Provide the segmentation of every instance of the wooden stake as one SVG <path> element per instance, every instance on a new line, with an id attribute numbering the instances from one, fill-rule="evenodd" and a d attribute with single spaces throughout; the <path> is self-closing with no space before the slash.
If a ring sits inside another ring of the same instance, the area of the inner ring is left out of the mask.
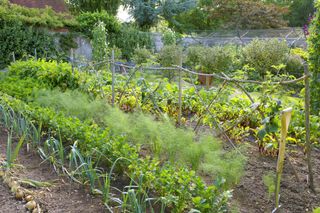
<path id="1" fill-rule="evenodd" d="M 114 50 L 112 50 L 112 59 L 111 63 L 112 67 L 112 105 L 114 108 L 115 98 L 115 91 L 114 87 L 115 81 L 115 59 Z"/>
<path id="2" fill-rule="evenodd" d="M 278 211 L 276 210 L 280 208 L 279 204 L 280 188 L 281 177 L 283 170 L 283 166 L 284 164 L 285 154 L 286 138 L 289 125 L 291 119 L 292 109 L 293 108 L 289 108 L 284 110 L 281 112 L 281 137 L 279 147 L 279 151 L 277 164 L 276 179 L 275 201 L 275 209 L 273 212 Z"/>
<path id="3" fill-rule="evenodd" d="M 178 81 L 179 80 L 178 84 L 179 90 L 179 103 L 178 101 L 179 106 L 178 119 L 178 125 L 181 126 L 182 110 L 182 77 L 181 79 L 182 71 L 180 67 L 179 71 L 179 77 Z M 181 68 L 182 66 L 182 56 L 180 59 L 180 66 Z"/>
<path id="4" fill-rule="evenodd" d="M 305 120 L 306 136 L 305 141 L 306 139 L 306 152 L 307 156 L 308 172 L 308 177 L 309 187 L 314 193 L 315 191 L 313 177 L 312 167 L 311 156 L 311 151 L 310 132 L 310 93 L 309 76 L 309 72 L 307 63 L 304 63 L 304 72 L 306 76 L 305 80 L 304 78 L 305 84 Z"/>

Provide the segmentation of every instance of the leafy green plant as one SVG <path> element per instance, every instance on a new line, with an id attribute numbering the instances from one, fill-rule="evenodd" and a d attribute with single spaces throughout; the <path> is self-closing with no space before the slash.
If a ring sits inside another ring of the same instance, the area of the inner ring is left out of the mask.
<path id="1" fill-rule="evenodd" d="M 147 49 L 152 49 L 153 47 L 151 36 L 148 32 L 144 32 L 139 30 L 133 26 L 127 25 L 123 25 L 121 28 L 119 33 L 115 35 L 111 35 L 109 39 L 110 41 L 110 46 L 115 46 L 121 49 L 122 53 L 122 57 L 126 59 L 131 59 L 132 55 L 133 56 L 134 52 L 137 47 L 143 47 Z"/>
<path id="2" fill-rule="evenodd" d="M 247 64 L 255 69 L 257 73 L 250 78 L 258 79 L 262 79 L 266 76 L 266 72 L 269 71 L 275 73 L 273 69 L 272 70 L 272 65 L 278 65 L 282 63 L 286 64 L 287 55 L 289 52 L 289 48 L 285 41 L 279 41 L 276 39 L 264 40 L 260 40 L 256 39 L 252 41 L 247 45 L 243 49 L 243 64 Z"/>
<path id="3" fill-rule="evenodd" d="M 320 42 L 319 35 L 319 31 L 318 31 L 320 23 L 319 24 L 320 16 L 319 10 L 320 6 L 320 2 L 316 0 L 315 5 L 316 11 L 313 19 L 312 20 L 309 35 L 307 38 L 308 46 L 309 60 L 309 64 L 310 70 L 312 74 L 312 78 L 310 86 L 311 92 L 311 111 L 312 113 L 317 115 L 319 114 L 320 104 L 320 100 L 319 96 L 320 92 L 320 80 L 319 82 L 320 65 L 319 58 L 320 52 L 318 47 Z"/>
<path id="4" fill-rule="evenodd" d="M 148 62 L 152 59 L 152 54 L 148 49 L 144 48 L 139 48 L 139 47 L 134 50 L 134 54 L 132 58 L 134 62 L 138 65 L 140 65 L 144 64 Z"/>
<path id="5" fill-rule="evenodd" d="M 158 59 L 161 65 L 165 67 L 169 67 L 173 65 L 180 65 L 182 57 L 183 57 L 182 49 L 180 46 L 174 45 L 170 45 L 168 46 L 164 46 L 158 56 Z"/>
<path id="6" fill-rule="evenodd" d="M 98 22 L 94 28 L 92 32 L 93 36 L 92 44 L 93 50 L 93 60 L 96 62 L 100 63 L 106 61 L 108 53 L 107 52 L 107 39 L 105 25 L 103 22 Z M 101 67 L 107 62 L 103 63 L 98 67 Z"/>
<path id="7" fill-rule="evenodd" d="M 163 34 L 162 40 L 165 46 L 172 45 L 176 45 L 177 43 L 177 37 L 175 32 L 169 29 L 167 29 Z"/>
<path id="8" fill-rule="evenodd" d="M 262 177 L 264 185 L 267 187 L 268 193 L 268 199 L 270 199 L 270 197 L 274 194 L 275 190 L 275 174 L 273 172 L 269 172 L 269 173 L 265 175 Z"/>
<path id="9" fill-rule="evenodd" d="M 221 46 L 215 46 L 213 47 L 204 49 L 200 56 L 199 63 L 201 71 L 207 73 L 223 72 L 227 72 L 231 70 L 234 62 L 235 56 L 234 51 L 235 53 L 234 47 L 230 46 L 223 47 Z"/>
<path id="10" fill-rule="evenodd" d="M 320 211 L 320 207 L 316 208 L 313 210 L 313 213 L 319 213 Z"/>
<path id="11" fill-rule="evenodd" d="M 0 68 L 2 69 L 13 61 L 13 53 L 16 60 L 29 57 L 30 55 L 34 56 L 36 50 L 37 53 L 37 57 L 41 57 L 51 59 L 58 59 L 60 56 L 55 44 L 54 37 L 53 35 L 48 33 L 45 29 L 29 27 L 25 26 L 19 21 L 10 22 L 6 22 L 0 21 L 0 41 L 2 45 L 0 47 L 1 54 L 0 59 Z"/>
<path id="12" fill-rule="evenodd" d="M 205 73 L 226 72 L 230 71 L 238 66 L 238 63 L 236 59 L 238 53 L 236 47 L 232 46 L 216 46 L 212 47 L 196 46 L 190 46 L 187 51 L 187 58 L 186 63 L 190 66 L 201 72 Z"/>
<path id="13" fill-rule="evenodd" d="M 53 61 L 47 62 L 43 59 L 39 59 L 38 61 L 31 60 L 25 61 L 19 61 L 9 66 L 9 75 L 13 76 L 17 76 L 21 78 L 28 78 L 28 77 L 36 79 L 40 82 L 47 85 L 52 88 L 59 87 L 64 90 L 68 88 L 70 89 L 74 89 L 79 87 L 79 73 L 76 71 L 72 73 L 71 65 L 67 63 L 58 63 L 57 61 Z"/>
<path id="14" fill-rule="evenodd" d="M 76 19 L 79 23 L 79 26 L 76 27 L 75 30 L 82 33 L 88 37 L 93 39 L 93 35 L 92 33 L 95 26 L 98 22 L 103 22 L 105 25 L 105 31 L 109 36 L 113 35 L 117 35 L 120 31 L 121 30 L 121 26 L 120 24 L 115 17 L 109 14 L 105 11 L 103 10 L 99 12 L 86 12 L 80 13 L 77 17 L 76 15 Z"/>
<path id="15" fill-rule="evenodd" d="M 155 191 L 157 195 L 169 198 L 173 196 L 172 209 L 177 212 L 194 206 L 203 212 L 210 212 L 225 209 L 229 195 L 226 191 L 220 191 L 222 186 L 216 187 L 207 187 L 204 182 L 191 171 L 185 168 L 177 167 L 171 164 L 166 164 L 164 167 L 159 165 L 159 161 L 141 158 L 138 158 L 137 147 L 124 143 L 123 136 L 109 135 L 108 130 L 102 130 L 93 125 L 86 122 L 80 122 L 78 119 L 65 117 L 62 112 L 57 113 L 47 108 L 41 108 L 27 105 L 20 101 L 12 98 L 4 94 L 0 95 L 0 103 L 13 107 L 14 109 L 24 113 L 26 117 L 34 121 L 43 123 L 43 127 L 52 129 L 50 134 L 54 134 L 53 130 L 60 132 L 66 143 L 72 141 L 77 140 L 79 144 L 79 150 L 90 158 L 92 148 L 103 150 L 103 154 L 108 157 L 111 162 L 113 162 L 120 157 L 125 157 L 131 161 L 120 161 L 117 167 L 123 171 L 127 171 L 131 178 L 135 180 L 142 175 L 149 178 L 143 179 L 141 187 Z M 94 175 L 91 171 L 95 171 L 94 167 L 88 167 L 89 163 L 83 161 L 83 171 L 89 178 L 94 177 L 90 180 L 95 180 Z M 206 201 L 199 203 L 193 201 L 193 197 L 203 197 Z M 80 155 L 76 155 L 78 159 Z"/>
<path id="16" fill-rule="evenodd" d="M 25 7 L 17 4 L 12 4 L 5 0 L 0 2 L 0 17 L 1 21 L 8 22 L 20 22 L 27 25 L 35 26 L 39 27 L 56 28 L 69 27 L 73 27 L 77 25 L 77 23 L 70 14 L 63 13 L 59 13 L 55 12 L 52 8 L 47 7 L 42 9 Z"/>

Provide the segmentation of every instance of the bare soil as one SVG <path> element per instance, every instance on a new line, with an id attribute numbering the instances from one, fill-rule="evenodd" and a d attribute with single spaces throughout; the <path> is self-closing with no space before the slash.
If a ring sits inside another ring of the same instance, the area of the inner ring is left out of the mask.
<path id="1" fill-rule="evenodd" d="M 106 212 L 100 197 L 95 197 L 91 196 L 84 186 L 71 182 L 68 178 L 57 175 L 51 165 L 47 162 L 43 162 L 37 154 L 33 152 L 27 152 L 25 147 L 21 149 L 21 150 L 17 160 L 17 164 L 22 166 L 16 166 L 13 170 L 13 176 L 23 179 L 29 179 L 39 181 L 52 182 L 53 186 L 38 189 L 30 188 L 34 193 L 35 200 L 39 202 L 42 208 L 45 212 L 64 213 L 68 212 L 73 213 L 85 212 L 86 213 Z M 0 205 L 1 207 L 0 212 L 13 213 L 22 212 L 26 212 L 23 201 L 16 201 L 9 188 L 0 180 Z M 4 129 L 0 127 L 0 157 L 4 158 L 6 149 L 7 137 L 7 133 Z"/>
<path id="2" fill-rule="evenodd" d="M 272 212 L 275 206 L 274 197 L 273 193 L 269 198 L 268 190 L 263 181 L 263 176 L 267 174 L 271 171 L 276 171 L 276 164 L 277 158 L 264 156 L 259 153 L 257 146 L 253 145 L 247 151 L 248 161 L 245 170 L 245 174 L 242 178 L 239 185 L 234 190 L 232 204 L 231 204 L 235 212 L 248 213 Z M 297 213 L 312 212 L 313 208 L 320 207 L 320 192 L 318 188 L 317 193 L 313 193 L 308 187 L 307 180 L 307 168 L 306 157 L 302 149 L 290 146 L 288 149 L 290 160 L 300 180 L 300 183 L 295 176 L 294 171 L 286 159 L 284 167 L 284 172 L 282 176 L 281 183 L 280 202 L 281 208 L 276 212 L 293 213 Z M 312 154 L 313 160 L 314 181 L 316 188 L 320 186 L 320 149 L 314 149 Z"/>

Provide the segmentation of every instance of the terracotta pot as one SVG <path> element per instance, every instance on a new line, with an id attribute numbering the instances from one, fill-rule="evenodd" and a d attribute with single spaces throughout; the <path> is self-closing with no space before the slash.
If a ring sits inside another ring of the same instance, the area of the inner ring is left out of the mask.
<path id="1" fill-rule="evenodd" d="M 205 86 L 210 87 L 212 83 L 213 79 L 213 77 L 211 76 L 198 75 L 198 81 L 199 81 L 201 85 L 207 85 Z"/>

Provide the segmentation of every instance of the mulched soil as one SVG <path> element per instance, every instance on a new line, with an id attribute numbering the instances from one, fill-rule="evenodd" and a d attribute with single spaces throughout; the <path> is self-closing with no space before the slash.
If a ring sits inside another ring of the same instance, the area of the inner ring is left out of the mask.
<path id="1" fill-rule="evenodd" d="M 32 188 L 29 189 L 35 192 L 35 198 L 41 205 L 43 210 L 47 212 L 62 213 L 71 212 L 69 213 L 94 212 L 107 212 L 101 201 L 101 197 L 92 197 L 84 187 L 74 183 L 65 177 L 59 176 L 55 173 L 53 168 L 49 163 L 43 162 L 37 154 L 32 152 L 27 152 L 25 148 L 22 148 L 18 158 L 17 164 L 22 166 L 17 166 L 13 171 L 13 176 L 24 179 L 26 178 L 38 181 L 54 182 L 53 186 L 38 189 Z M 9 188 L 0 180 L 0 203 L 1 207 L 0 212 L 13 213 L 22 212 L 26 212 L 23 201 L 16 201 Z M 4 157 L 6 148 L 7 134 L 1 127 L 0 129 L 0 156 Z"/>
<path id="2" fill-rule="evenodd" d="M 264 185 L 262 177 L 272 171 L 276 172 L 276 164 L 277 158 L 269 157 L 260 155 L 256 145 L 251 145 L 247 151 L 248 161 L 245 170 L 245 174 L 238 185 L 234 190 L 233 196 L 234 195 L 231 206 L 237 212 L 249 213 L 272 212 L 275 206 L 273 193 L 269 198 L 267 187 Z M 288 152 L 292 163 L 300 180 L 300 183 L 295 176 L 294 171 L 286 159 L 284 167 L 284 172 L 281 181 L 281 186 L 280 203 L 282 206 L 278 212 L 291 213 L 295 213 L 312 212 L 313 208 L 320 207 L 320 192 L 318 188 L 316 194 L 311 192 L 307 184 L 307 168 L 306 157 L 304 154 L 303 150 L 297 147 L 289 147 Z M 312 154 L 313 160 L 314 181 L 316 188 L 320 187 L 320 150 L 315 148 Z"/>

